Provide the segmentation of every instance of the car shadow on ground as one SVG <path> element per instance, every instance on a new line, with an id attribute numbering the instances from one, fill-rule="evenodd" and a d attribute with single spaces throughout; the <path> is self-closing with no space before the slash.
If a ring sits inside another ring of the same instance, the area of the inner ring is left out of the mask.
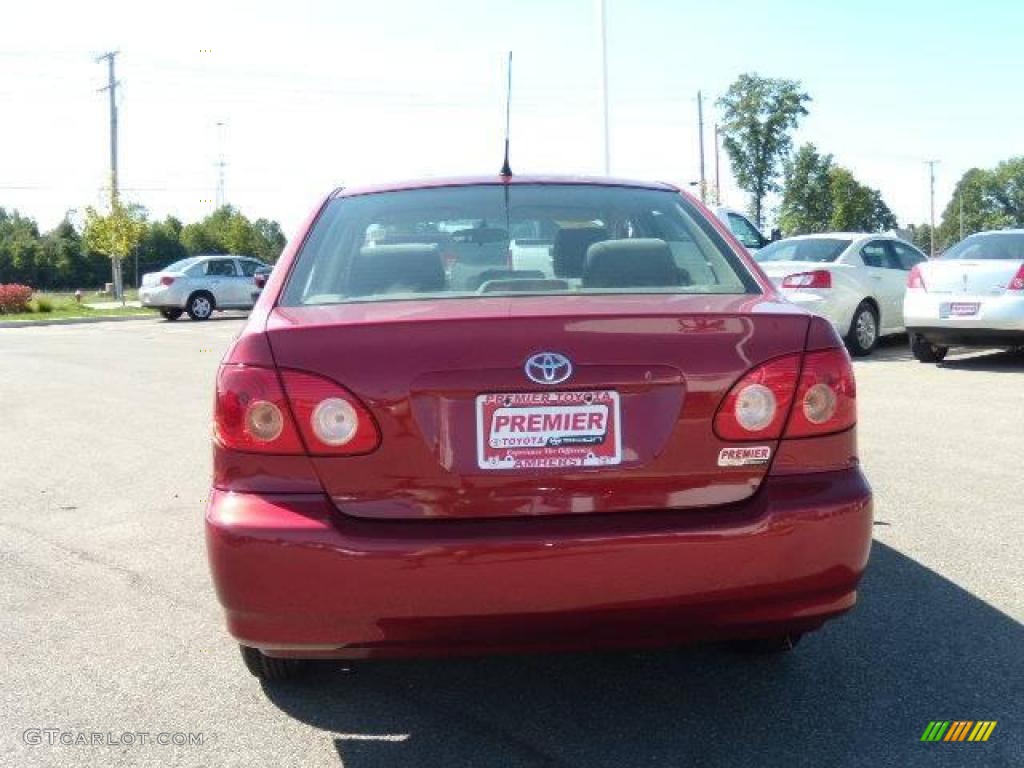
<path id="1" fill-rule="evenodd" d="M 974 350 L 954 350 L 950 352 L 975 352 L 967 356 L 959 356 L 954 354 L 946 358 L 943 362 L 937 365 L 941 368 L 951 370 L 987 372 L 994 373 L 1017 373 L 1024 372 L 1024 354 L 1018 351 L 992 350 L 979 355 Z"/>
<path id="2" fill-rule="evenodd" d="M 747 657 L 713 647 L 666 651 L 577 654 L 367 663 L 347 673 L 339 664 L 316 665 L 310 678 L 296 683 L 264 685 L 266 696 L 287 715 L 327 732 L 344 766 L 678 766 L 793 766 L 1024 765 L 1024 626 L 951 582 L 891 548 L 876 542 L 856 610 L 806 638 L 795 652 L 785 657 Z M 920 738 L 930 719 L 999 721 L 987 743 L 921 743 Z"/>

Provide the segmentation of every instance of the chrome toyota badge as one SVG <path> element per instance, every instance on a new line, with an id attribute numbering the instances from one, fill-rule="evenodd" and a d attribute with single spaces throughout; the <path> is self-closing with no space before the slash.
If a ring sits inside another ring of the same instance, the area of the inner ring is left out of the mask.
<path id="1" fill-rule="evenodd" d="M 536 383 L 552 385 L 566 381 L 572 374 L 572 364 L 568 358 L 562 354 L 549 352 L 543 352 L 531 356 L 525 363 L 524 370 L 527 377 Z"/>

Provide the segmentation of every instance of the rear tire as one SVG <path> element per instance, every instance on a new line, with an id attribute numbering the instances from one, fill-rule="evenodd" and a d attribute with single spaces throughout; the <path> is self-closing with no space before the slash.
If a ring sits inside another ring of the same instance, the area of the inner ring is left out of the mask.
<path id="1" fill-rule="evenodd" d="M 246 667 L 252 675 L 261 680 L 270 681 L 279 681 L 293 679 L 302 672 L 302 664 L 300 660 L 268 657 L 256 648 L 240 645 L 239 648 Z"/>
<path id="2" fill-rule="evenodd" d="M 207 292 L 198 292 L 189 297 L 186 308 L 189 317 L 194 321 L 201 321 L 208 320 L 214 311 L 215 305 L 213 296 Z"/>
<path id="3" fill-rule="evenodd" d="M 947 355 L 949 348 L 946 346 L 936 345 L 929 342 L 923 337 L 912 333 L 910 343 L 911 351 L 915 359 L 923 363 L 937 363 L 942 361 Z"/>
<path id="4" fill-rule="evenodd" d="M 173 309 L 161 309 L 160 314 L 168 321 L 176 321 L 183 314 L 183 310 L 175 308 Z"/>
<path id="5" fill-rule="evenodd" d="M 731 641 L 728 646 L 736 652 L 753 655 L 770 655 L 788 653 L 794 649 L 803 637 L 803 633 L 790 633 L 776 636 L 759 638 L 745 638 Z"/>
<path id="6" fill-rule="evenodd" d="M 879 336 L 879 319 L 877 310 L 868 301 L 864 301 L 859 304 L 854 313 L 849 331 L 846 338 L 846 344 L 852 356 L 868 356 L 877 344 Z"/>

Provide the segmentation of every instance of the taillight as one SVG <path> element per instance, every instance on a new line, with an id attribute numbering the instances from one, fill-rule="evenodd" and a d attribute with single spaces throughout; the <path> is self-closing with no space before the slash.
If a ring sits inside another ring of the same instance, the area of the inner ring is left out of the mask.
<path id="1" fill-rule="evenodd" d="M 805 272 L 788 275 L 782 280 L 782 288 L 832 288 L 831 273 L 825 270 L 815 270 L 813 271 Z"/>
<path id="2" fill-rule="evenodd" d="M 239 365 L 223 365 L 218 372 L 215 403 L 214 428 L 216 440 L 223 446 L 242 451 L 281 454 L 302 454 L 304 450 L 275 370 Z"/>
<path id="3" fill-rule="evenodd" d="M 852 367 L 849 357 L 844 348 L 805 353 L 794 405 L 784 434 L 786 438 L 806 437 L 840 432 L 856 424 L 856 390 Z"/>
<path id="4" fill-rule="evenodd" d="M 1007 286 L 1007 290 L 1019 291 L 1024 289 L 1024 264 L 1022 264 L 1015 275 L 1011 280 Z"/>
<path id="5" fill-rule="evenodd" d="M 732 387 L 720 406 L 715 418 L 714 430 L 721 439 L 731 441 L 750 441 L 817 436 L 843 431 L 856 423 L 855 386 L 850 359 L 843 349 L 830 349 L 777 358 L 753 369 Z"/>
<path id="6" fill-rule="evenodd" d="M 303 438 L 310 453 L 316 455 L 351 455 L 371 452 L 378 446 L 380 439 L 379 430 L 371 415 L 355 396 L 333 381 L 316 375 L 284 369 L 281 373 L 286 392 Z"/>
<path id="7" fill-rule="evenodd" d="M 160 284 L 164 286 L 170 286 L 175 282 L 175 278 L 171 276 L 162 276 L 160 280 Z"/>
<path id="8" fill-rule="evenodd" d="M 242 365 L 226 364 L 218 372 L 214 422 L 216 440 L 224 447 L 242 451 L 278 454 L 347 455 L 368 453 L 379 445 L 379 432 L 375 422 L 367 410 L 352 394 L 331 380 L 314 375 L 290 370 L 280 371 L 283 389 L 276 370 Z"/>
<path id="9" fill-rule="evenodd" d="M 918 290 L 927 291 L 919 265 L 914 265 L 908 276 L 907 283 L 907 288 L 913 290 Z"/>
<path id="10" fill-rule="evenodd" d="M 752 370 L 733 386 L 721 405 L 715 418 L 715 432 L 724 440 L 746 440 L 777 439 L 780 435 L 796 386 L 800 363 L 800 355 L 790 355 L 766 363 Z"/>
<path id="11" fill-rule="evenodd" d="M 265 286 L 267 281 L 267 275 L 260 273 L 254 275 L 254 285 L 262 290 Z"/>

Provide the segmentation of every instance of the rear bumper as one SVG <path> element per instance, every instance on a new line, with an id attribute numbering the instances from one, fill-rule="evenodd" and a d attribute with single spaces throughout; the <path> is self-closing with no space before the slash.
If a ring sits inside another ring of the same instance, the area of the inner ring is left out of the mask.
<path id="1" fill-rule="evenodd" d="M 1008 344 L 1020 344 L 1024 338 L 1024 296 L 1011 295 L 981 296 L 954 294 L 930 294 L 919 291 L 907 291 L 904 303 L 905 324 L 909 332 L 920 334 L 933 343 L 996 346 Z M 977 312 L 972 315 L 954 315 L 946 310 L 952 304 L 977 304 Z"/>
<path id="2" fill-rule="evenodd" d="M 908 334 L 920 336 L 933 344 L 945 346 L 957 345 L 962 346 L 978 346 L 991 347 L 1024 345 L 1024 329 L 1018 330 L 1010 330 L 985 328 L 940 326 L 908 327 Z"/>
<path id="3" fill-rule="evenodd" d="M 768 478 L 757 495 L 742 504 L 703 512 L 650 512 L 523 520 L 375 522 L 341 517 L 325 497 L 313 494 L 273 496 L 214 491 L 207 510 L 206 533 L 213 578 L 233 637 L 278 656 L 359 658 L 373 656 L 438 655 L 498 651 L 665 645 L 689 640 L 809 630 L 852 607 L 869 552 L 872 520 L 871 490 L 858 468 L 839 471 Z"/>

